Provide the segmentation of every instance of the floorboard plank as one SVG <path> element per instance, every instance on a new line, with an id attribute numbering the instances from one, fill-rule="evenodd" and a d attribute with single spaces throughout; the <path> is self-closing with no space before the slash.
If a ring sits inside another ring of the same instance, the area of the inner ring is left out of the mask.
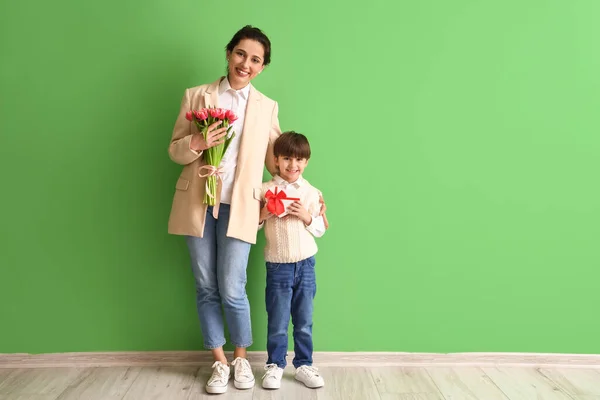
<path id="1" fill-rule="evenodd" d="M 123 400 L 166 400 L 170 399 L 177 400 L 189 398 L 191 393 L 198 369 L 198 367 L 146 367 L 140 369 L 129 389 L 124 395 Z"/>
<path id="2" fill-rule="evenodd" d="M 440 391 L 446 400 L 476 400 L 480 399 L 491 400 L 508 400 L 508 398 L 480 368 L 474 367 L 446 367 L 442 368 L 432 367 L 426 369 L 433 381 Z"/>
<path id="3" fill-rule="evenodd" d="M 547 378 L 538 373 L 535 368 L 496 367 L 483 367 L 482 369 L 502 391 L 509 399 L 514 400 L 524 399 L 525 400 L 571 400 L 572 398 L 553 382 Z"/>
<path id="4" fill-rule="evenodd" d="M 600 397 L 600 375 L 596 370 L 590 369 L 581 369 L 559 368 L 552 369 L 546 368 L 542 368 L 537 371 L 552 381 L 564 391 L 572 396 L 576 397 L 587 396 L 587 397 L 594 396 Z"/>
<path id="5" fill-rule="evenodd" d="M 142 369 L 138 367 L 114 367 L 112 368 L 90 368 L 90 372 L 83 378 L 72 384 L 56 399 L 58 400 L 121 400 L 130 388 Z"/>
<path id="6" fill-rule="evenodd" d="M 444 397 L 427 372 L 425 368 L 415 367 L 380 367 L 369 369 L 382 399 L 390 398 L 411 399 L 444 400 Z"/>
<path id="7" fill-rule="evenodd" d="M 54 400 L 73 382 L 81 376 L 90 372 L 84 368 L 37 368 L 35 369 L 16 369 L 5 377 L 0 384 L 0 400 L 23 398 L 31 398 L 37 400 Z"/>

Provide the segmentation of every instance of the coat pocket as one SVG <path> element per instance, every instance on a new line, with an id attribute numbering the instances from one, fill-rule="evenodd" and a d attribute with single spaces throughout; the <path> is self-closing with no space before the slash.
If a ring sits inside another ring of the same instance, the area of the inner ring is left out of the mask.
<path id="1" fill-rule="evenodd" d="M 179 178 L 176 184 L 176 189 L 179 190 L 187 190 L 189 186 L 190 182 L 188 180 L 181 178 Z"/>

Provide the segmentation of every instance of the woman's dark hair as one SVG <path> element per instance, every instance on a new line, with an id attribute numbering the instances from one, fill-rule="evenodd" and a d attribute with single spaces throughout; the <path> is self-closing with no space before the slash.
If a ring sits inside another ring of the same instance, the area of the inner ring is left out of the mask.
<path id="1" fill-rule="evenodd" d="M 270 62 L 271 58 L 271 44 L 269 38 L 259 29 L 250 25 L 246 25 L 237 32 L 226 46 L 226 51 L 232 52 L 235 46 L 238 45 L 241 40 L 245 39 L 249 39 L 254 40 L 258 42 L 263 46 L 264 50 L 264 54 L 263 65 L 267 66 Z"/>

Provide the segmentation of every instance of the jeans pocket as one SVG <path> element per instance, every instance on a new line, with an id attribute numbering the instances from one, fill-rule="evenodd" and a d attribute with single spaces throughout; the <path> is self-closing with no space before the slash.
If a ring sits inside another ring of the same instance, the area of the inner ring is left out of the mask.
<path id="1" fill-rule="evenodd" d="M 276 263 L 266 262 L 266 268 L 268 272 L 274 272 L 278 270 L 281 264 L 282 263 Z"/>

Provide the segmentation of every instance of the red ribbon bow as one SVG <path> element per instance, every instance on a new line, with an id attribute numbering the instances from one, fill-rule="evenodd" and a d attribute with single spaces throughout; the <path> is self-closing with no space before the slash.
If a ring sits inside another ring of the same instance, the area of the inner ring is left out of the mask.
<path id="1" fill-rule="evenodd" d="M 267 207 L 268 211 L 274 214 L 279 216 L 285 212 L 285 207 L 282 200 L 301 200 L 298 198 L 288 198 L 286 192 L 282 190 L 278 190 L 278 187 L 275 187 L 275 192 L 268 190 L 265 195 L 265 197 L 267 200 Z"/>

